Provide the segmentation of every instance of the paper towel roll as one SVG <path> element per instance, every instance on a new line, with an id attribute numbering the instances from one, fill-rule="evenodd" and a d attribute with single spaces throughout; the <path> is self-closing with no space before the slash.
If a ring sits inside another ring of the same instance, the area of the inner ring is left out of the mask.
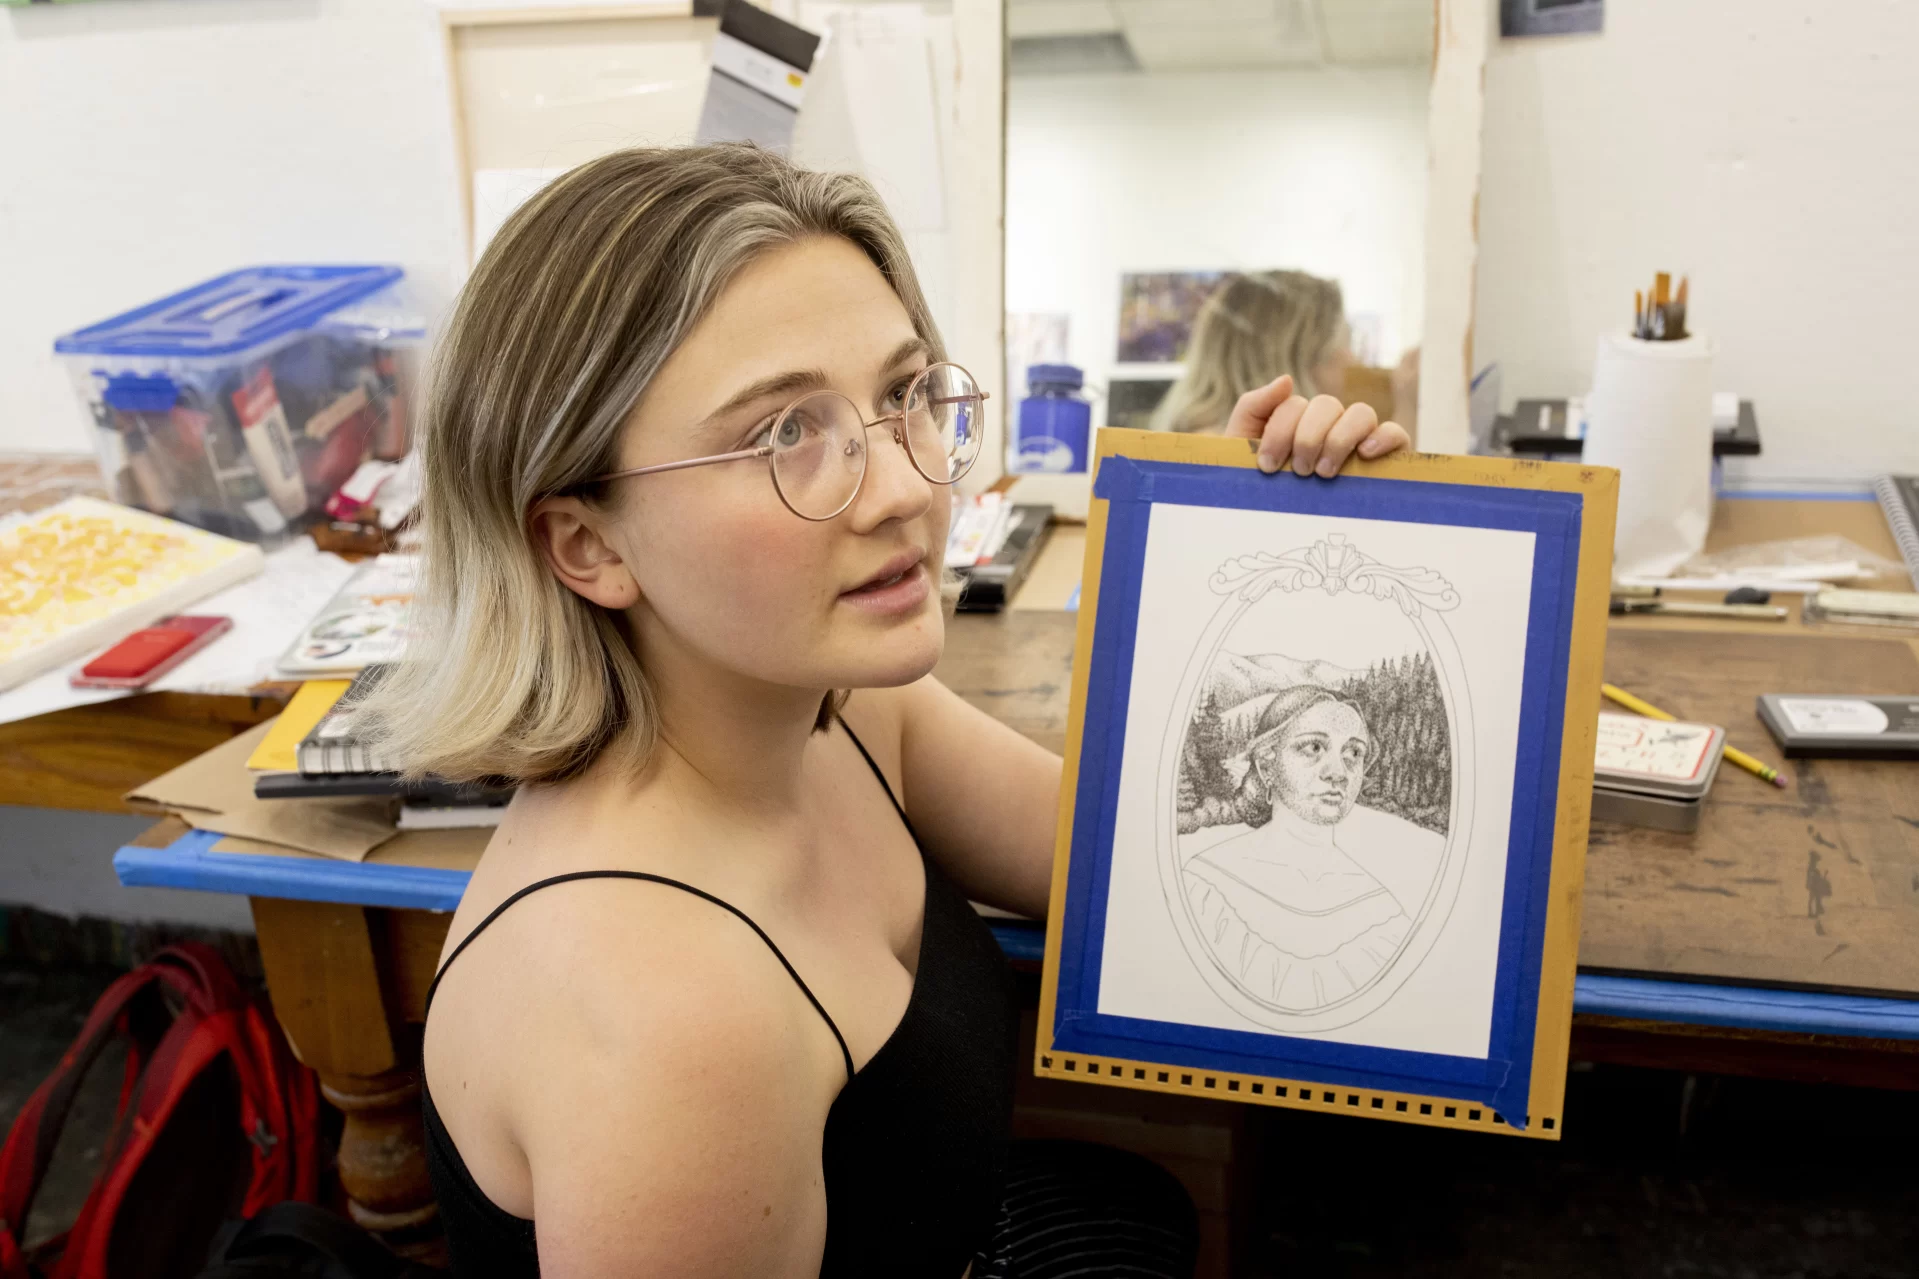
<path id="1" fill-rule="evenodd" d="M 1658 342 L 1618 334 L 1602 337 L 1598 345 L 1582 462 L 1618 468 L 1621 474 L 1613 576 L 1665 576 L 1702 547 L 1712 514 L 1712 374 L 1710 341 L 1697 334 L 1678 341 Z"/>

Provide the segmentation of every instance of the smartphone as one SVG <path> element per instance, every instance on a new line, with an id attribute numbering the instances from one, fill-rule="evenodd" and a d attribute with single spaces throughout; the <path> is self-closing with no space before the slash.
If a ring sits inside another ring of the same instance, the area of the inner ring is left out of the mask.
<path id="1" fill-rule="evenodd" d="M 69 681 L 75 688 L 137 689 L 157 679 L 230 630 L 233 622 L 228 616 L 176 615 L 129 635 L 88 663 Z"/>

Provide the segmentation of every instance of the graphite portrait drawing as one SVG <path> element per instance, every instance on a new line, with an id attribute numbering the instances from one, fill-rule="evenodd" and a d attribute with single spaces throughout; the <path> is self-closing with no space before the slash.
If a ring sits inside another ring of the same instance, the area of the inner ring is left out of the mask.
<path id="1" fill-rule="evenodd" d="M 1148 535 L 1109 889 L 1099 1010 L 1121 1016 L 1468 1056 L 1484 1054 L 1496 966 L 1533 537 L 1501 530 L 1218 508 L 1159 506 Z"/>

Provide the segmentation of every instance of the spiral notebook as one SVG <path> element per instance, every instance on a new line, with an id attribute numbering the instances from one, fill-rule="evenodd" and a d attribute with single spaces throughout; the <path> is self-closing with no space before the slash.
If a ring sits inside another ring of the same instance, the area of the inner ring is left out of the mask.
<path id="1" fill-rule="evenodd" d="M 1913 581 L 1915 590 L 1919 590 L 1919 476 L 1884 475 L 1875 482 L 1874 489 Z"/>
<path id="2" fill-rule="evenodd" d="M 358 705 L 390 668 L 386 663 L 368 665 L 352 682 L 345 692 L 300 742 L 297 748 L 298 772 L 305 777 L 382 773 L 392 771 L 377 749 L 358 734 Z"/>

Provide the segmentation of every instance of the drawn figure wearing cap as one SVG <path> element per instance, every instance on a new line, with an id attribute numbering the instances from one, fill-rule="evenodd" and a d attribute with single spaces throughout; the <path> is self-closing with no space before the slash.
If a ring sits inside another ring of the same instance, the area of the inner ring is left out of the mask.
<path id="1" fill-rule="evenodd" d="M 1215 959 L 1244 991 L 1279 1009 L 1304 1012 L 1331 1004 L 1362 989 L 1390 963 L 1408 937 L 1420 901 L 1403 901 L 1343 847 L 1350 824 L 1366 828 L 1361 842 L 1371 849 L 1386 848 L 1413 872 L 1392 877 L 1408 897 L 1437 865 L 1445 839 L 1398 817 L 1355 806 L 1376 745 L 1361 711 L 1321 686 L 1297 685 L 1274 696 L 1259 718 L 1241 794 L 1243 819 L 1256 828 L 1194 856 L 1183 868 L 1184 889 L 1202 939 Z"/>

